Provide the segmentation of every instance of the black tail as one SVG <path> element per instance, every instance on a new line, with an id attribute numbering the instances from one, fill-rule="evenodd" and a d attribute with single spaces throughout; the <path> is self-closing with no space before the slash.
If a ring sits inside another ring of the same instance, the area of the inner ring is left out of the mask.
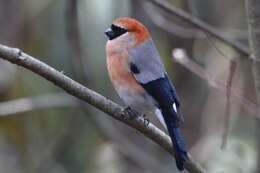
<path id="1" fill-rule="evenodd" d="M 166 73 L 165 77 L 159 78 L 155 80 L 151 80 L 150 82 L 144 84 L 140 83 L 142 85 L 146 92 L 147 92 L 155 99 L 158 104 L 157 106 L 161 111 L 167 127 L 169 133 L 173 144 L 173 147 L 176 152 L 176 163 L 177 167 L 180 171 L 184 169 L 184 163 L 188 158 L 187 149 L 185 143 L 178 126 L 180 119 L 180 117 L 178 113 L 180 103 L 174 87 L 170 81 Z"/>
<path id="2" fill-rule="evenodd" d="M 188 153 L 187 149 L 183 136 L 182 136 L 180 128 L 179 128 L 177 123 L 173 119 L 172 117 L 164 116 L 164 117 L 167 127 L 171 140 L 173 144 L 173 147 L 176 153 L 176 165 L 179 171 L 185 170 L 184 169 L 184 162 L 187 161 L 188 157 Z"/>
<path id="3" fill-rule="evenodd" d="M 184 163 L 188 158 L 187 152 L 187 148 L 183 138 L 179 127 L 172 127 L 168 128 L 169 133 L 174 147 L 174 149 L 176 153 L 176 164 L 177 168 L 181 171 L 184 170 Z"/>

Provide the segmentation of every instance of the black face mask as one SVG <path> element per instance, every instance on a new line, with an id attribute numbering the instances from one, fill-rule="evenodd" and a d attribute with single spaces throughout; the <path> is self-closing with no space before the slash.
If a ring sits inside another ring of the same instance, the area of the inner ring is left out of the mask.
<path id="1" fill-rule="evenodd" d="M 110 28 L 108 28 L 105 32 L 106 35 L 108 36 L 109 40 L 112 40 L 120 36 L 121 35 L 122 35 L 127 32 L 127 30 L 118 26 L 112 24 Z"/>

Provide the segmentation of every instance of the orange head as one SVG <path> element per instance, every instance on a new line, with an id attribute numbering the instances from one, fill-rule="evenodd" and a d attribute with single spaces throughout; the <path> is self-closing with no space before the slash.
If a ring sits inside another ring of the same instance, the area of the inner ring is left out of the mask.
<path id="1" fill-rule="evenodd" d="M 129 47 L 135 47 L 142 43 L 150 37 L 149 31 L 147 29 L 143 24 L 135 19 L 128 17 L 121 17 L 123 18 L 119 18 L 113 21 L 113 23 L 110 28 L 108 28 L 105 32 L 105 33 L 108 37 L 110 41 L 114 41 L 119 43 L 123 46 L 125 46 L 121 44 L 124 44 Z"/>

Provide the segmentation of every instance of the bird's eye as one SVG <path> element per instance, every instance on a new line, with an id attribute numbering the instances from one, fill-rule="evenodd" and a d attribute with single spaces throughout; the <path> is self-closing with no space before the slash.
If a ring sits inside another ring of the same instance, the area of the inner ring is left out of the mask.
<path id="1" fill-rule="evenodd" d="M 122 35 L 127 32 L 127 30 L 121 27 L 117 26 L 113 24 L 112 24 L 110 28 L 111 29 L 109 29 L 105 32 L 107 36 L 108 36 L 110 40 L 112 40 Z"/>

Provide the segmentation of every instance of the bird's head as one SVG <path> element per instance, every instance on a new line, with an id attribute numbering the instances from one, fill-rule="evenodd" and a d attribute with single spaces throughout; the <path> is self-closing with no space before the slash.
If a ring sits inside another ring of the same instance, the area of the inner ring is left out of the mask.
<path id="1" fill-rule="evenodd" d="M 115 20 L 114 20 L 112 24 L 105 32 L 109 39 L 108 44 L 117 44 L 122 46 L 123 47 L 129 47 L 127 48 L 135 47 L 142 43 L 150 37 L 149 31 L 147 29 L 143 24 L 135 19 L 128 17 L 123 17 Z"/>

